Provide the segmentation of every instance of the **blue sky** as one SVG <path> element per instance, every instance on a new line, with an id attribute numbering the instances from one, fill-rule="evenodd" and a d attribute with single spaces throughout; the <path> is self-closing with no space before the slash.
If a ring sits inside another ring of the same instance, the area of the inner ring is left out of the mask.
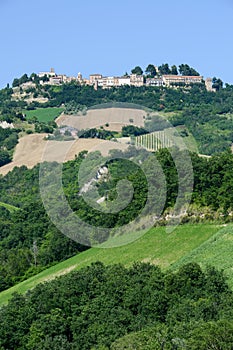
<path id="1" fill-rule="evenodd" d="M 76 76 L 79 71 L 86 77 L 91 73 L 101 73 L 105 75 L 119 75 L 131 70 L 136 65 L 140 65 L 143 69 L 150 63 L 158 65 L 166 62 L 173 64 L 187 63 L 197 69 L 204 77 L 215 76 L 222 78 L 224 82 L 233 83 L 233 71 L 232 67 L 233 57 L 233 0 L 198 0 L 194 1 L 184 0 L 143 0 L 121 0 L 115 1 L 99 0 L 42 0 L 38 1 L 26 0 L 0 0 L 0 24 L 1 42 L 0 87 L 12 82 L 13 78 L 19 77 L 25 73 L 44 71 L 54 67 L 57 73 L 62 73 Z"/>

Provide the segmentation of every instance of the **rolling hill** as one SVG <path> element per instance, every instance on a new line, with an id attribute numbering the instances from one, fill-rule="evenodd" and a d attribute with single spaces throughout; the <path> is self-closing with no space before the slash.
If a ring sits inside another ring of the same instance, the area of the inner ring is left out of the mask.
<path id="1" fill-rule="evenodd" d="M 210 258 L 217 268 L 222 268 L 224 263 L 224 255 L 228 255 L 228 244 L 223 244 L 223 237 L 233 237 L 233 230 L 231 226 L 223 227 L 223 225 L 203 224 L 195 224 L 197 225 L 185 224 L 177 227 L 172 233 L 168 234 L 165 227 L 154 228 L 139 239 L 130 244 L 119 247 L 106 249 L 100 248 L 92 248 L 52 267 L 18 284 L 11 288 L 0 293 L 0 306 L 6 303 L 14 292 L 24 293 L 28 290 L 33 288 L 38 284 L 48 281 L 74 270 L 79 269 L 97 261 L 102 261 L 105 265 L 120 263 L 126 266 L 131 266 L 135 261 L 147 262 L 161 266 L 164 269 L 175 268 L 188 259 L 192 259 L 193 253 L 195 256 L 195 261 L 200 262 L 205 266 L 205 260 L 203 255 L 197 253 L 208 252 Z M 221 252 L 223 259 L 215 260 L 215 256 L 211 254 L 212 245 L 215 240 L 223 247 Z M 230 281 L 233 288 L 233 274 Z M 233 264 L 233 258 L 228 263 L 228 265 Z M 228 273 L 230 276 L 230 269 Z"/>

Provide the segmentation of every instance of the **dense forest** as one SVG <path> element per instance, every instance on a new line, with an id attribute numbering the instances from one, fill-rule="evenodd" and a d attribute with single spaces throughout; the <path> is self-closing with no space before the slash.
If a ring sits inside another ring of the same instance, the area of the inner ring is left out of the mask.
<path id="1" fill-rule="evenodd" d="M 24 296 L 16 294 L 7 306 L 1 307 L 0 312 L 1 329 L 0 336 L 0 349 L 13 350 L 19 349 L 42 350 L 68 350 L 73 349 L 88 350 L 92 349 L 105 350 L 109 349 L 113 350 L 130 349 L 142 350 L 162 349 L 166 350 L 181 349 L 199 350 L 218 349 L 231 349 L 233 341 L 233 307 L 233 295 L 226 282 L 222 273 L 209 266 L 204 272 L 197 264 L 192 263 L 185 265 L 175 273 L 164 273 L 156 266 L 144 263 L 137 263 L 128 269 L 118 264 L 107 267 L 98 262 L 77 272 L 73 272 L 56 280 L 39 285 Z"/>
<path id="2" fill-rule="evenodd" d="M 58 230 L 51 222 L 46 213 L 40 196 L 39 183 L 39 165 L 30 170 L 25 167 L 17 168 L 5 176 L 0 178 L 0 190 L 1 194 L 0 201 L 16 206 L 16 210 L 11 211 L 1 206 L 0 233 L 0 290 L 3 290 L 23 280 L 45 268 L 87 249 L 87 247 L 74 242 L 62 234 Z M 108 195 L 108 202 L 116 199 L 116 187 L 118 182 L 124 178 L 134 185 L 134 194 L 131 203 L 117 213 L 101 213 L 84 201 L 82 197 L 76 195 L 80 189 L 78 175 L 82 162 L 85 158 L 87 152 L 83 152 L 75 160 L 65 163 L 63 167 L 63 184 L 65 194 L 73 210 L 85 221 L 97 226 L 106 227 L 117 227 L 125 224 L 138 216 L 147 199 L 147 182 L 143 173 L 135 163 L 125 159 L 115 160 L 109 163 L 108 167 L 110 175 L 107 182 L 97 183 L 100 196 Z M 228 151 L 208 159 L 200 157 L 195 154 L 191 154 L 194 177 L 194 185 L 191 203 L 181 222 L 198 222 L 202 220 L 216 222 L 232 222 L 233 198 L 233 177 L 232 173 L 233 163 L 233 155 Z M 157 226 L 166 224 L 165 217 L 173 207 L 176 201 L 179 186 L 176 167 L 173 159 L 169 151 L 165 149 L 154 154 L 154 159 L 158 161 L 166 178 L 166 194 L 164 207 L 160 219 L 156 222 Z M 97 154 L 94 153 L 89 163 L 86 163 L 86 174 L 91 174 Z M 151 198 L 152 203 L 155 208 L 159 207 L 159 197 Z M 184 159 L 183 151 L 176 150 L 178 159 Z M 154 186 L 160 186 L 159 175 L 155 179 Z M 129 156 L 133 149 L 129 149 Z M 153 158 L 148 160 L 153 162 Z"/>

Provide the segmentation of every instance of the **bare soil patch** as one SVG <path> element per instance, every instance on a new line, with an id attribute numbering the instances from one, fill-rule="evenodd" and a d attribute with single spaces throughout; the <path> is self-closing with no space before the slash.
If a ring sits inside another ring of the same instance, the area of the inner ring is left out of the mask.
<path id="1" fill-rule="evenodd" d="M 105 157 L 108 153 L 110 149 L 119 149 L 123 150 L 127 149 L 128 145 L 123 143 L 103 140 L 97 139 L 80 139 L 73 141 L 47 141 L 44 139 L 47 134 L 33 134 L 25 136 L 20 139 L 15 151 L 12 162 L 0 168 L 0 174 L 5 175 L 15 167 L 19 167 L 24 165 L 30 168 L 34 167 L 37 164 L 45 160 L 48 161 L 52 161 L 63 162 L 74 159 L 81 151 L 86 150 L 89 152 L 100 151 Z"/>
<path id="2" fill-rule="evenodd" d="M 108 109 L 103 109 L 89 110 L 85 116 L 73 115 L 69 115 L 63 114 L 55 120 L 59 127 L 64 125 L 71 126 L 79 130 L 86 129 L 94 128 L 98 128 L 102 126 L 106 129 L 117 132 L 121 131 L 122 127 L 128 125 L 134 125 L 140 127 L 144 127 L 144 121 L 146 116 L 146 112 L 142 110 L 122 108 L 106 108 Z M 107 123 L 109 126 L 105 127 Z"/>
<path id="3" fill-rule="evenodd" d="M 74 159 L 77 154 L 84 150 L 90 152 L 99 151 L 105 156 L 108 154 L 109 150 L 116 149 L 124 150 L 128 148 L 127 140 L 122 140 L 122 142 L 116 142 L 97 139 L 80 139 L 73 141 L 47 141 L 44 139 L 47 134 L 33 134 L 31 135 L 26 135 L 20 139 L 15 151 L 12 162 L 0 168 L 0 174 L 4 175 L 11 171 L 15 166 L 19 167 L 24 165 L 30 168 L 43 161 L 43 160 L 52 161 L 64 162 L 68 160 Z M 123 108 L 108 108 L 104 109 L 89 110 L 85 116 L 71 115 L 67 115 L 63 114 L 55 120 L 59 127 L 65 125 L 77 128 L 78 130 L 94 128 L 98 128 L 102 126 L 106 129 L 119 132 L 124 125 L 134 125 L 139 127 L 143 127 L 146 116 L 146 112 L 142 110 Z M 43 157 L 46 149 L 46 158 Z"/>

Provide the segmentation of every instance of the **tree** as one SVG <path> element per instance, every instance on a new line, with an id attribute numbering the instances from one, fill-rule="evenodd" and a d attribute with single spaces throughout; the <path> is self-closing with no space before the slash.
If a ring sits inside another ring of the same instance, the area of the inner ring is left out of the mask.
<path id="1" fill-rule="evenodd" d="M 20 81 L 20 85 L 29 81 L 30 80 L 27 75 L 28 74 L 24 74 L 19 80 Z"/>
<path id="2" fill-rule="evenodd" d="M 29 80 L 30 78 L 30 82 L 31 81 L 35 83 L 39 83 L 40 79 L 38 75 L 36 73 L 32 73 L 30 76 Z"/>
<path id="3" fill-rule="evenodd" d="M 20 84 L 20 82 L 18 78 L 16 78 L 13 80 L 12 87 L 18 87 Z"/>
<path id="4" fill-rule="evenodd" d="M 44 82 L 48 82 L 49 81 L 49 77 L 46 75 L 45 75 L 40 79 Z"/>
<path id="5" fill-rule="evenodd" d="M 132 125 L 129 125 L 127 126 L 123 126 L 122 129 L 122 136 L 124 137 L 133 136 L 131 135 L 136 136 L 137 136 L 145 134 L 149 133 L 148 132 L 146 129 L 142 128 Z"/>
<path id="6" fill-rule="evenodd" d="M 183 64 L 179 65 L 179 71 L 181 75 L 186 76 L 198 76 L 200 75 L 195 69 L 191 67 L 187 64 Z"/>
<path id="7" fill-rule="evenodd" d="M 221 79 L 214 77 L 212 80 L 212 87 L 218 91 L 223 88 L 223 81 Z"/>
<path id="8" fill-rule="evenodd" d="M 176 65 L 173 65 L 171 68 L 171 74 L 174 75 L 178 75 L 178 71 Z"/>
<path id="9" fill-rule="evenodd" d="M 193 350 L 224 349 L 232 349 L 233 337 L 233 322 L 226 320 L 220 320 L 216 322 L 210 322 L 206 323 L 200 322 L 193 330 L 190 335 L 188 342 L 188 348 Z"/>
<path id="10" fill-rule="evenodd" d="M 10 156 L 8 152 L 4 150 L 3 150 L 1 151 L 0 152 L 0 166 L 2 166 L 10 162 L 11 160 Z"/>
<path id="11" fill-rule="evenodd" d="M 158 69 L 161 75 L 164 75 L 171 74 L 171 71 L 168 64 L 166 63 L 158 67 Z"/>
<path id="12" fill-rule="evenodd" d="M 140 66 L 136 66 L 135 68 L 131 70 L 131 72 L 132 74 L 141 75 L 143 74 L 143 71 L 141 67 Z"/>
<path id="13" fill-rule="evenodd" d="M 111 346 L 111 350 L 115 350 L 136 349 L 167 349 L 167 344 L 169 347 L 169 335 L 168 328 L 163 324 L 158 324 L 153 327 L 147 328 L 138 332 L 133 332 L 128 334 L 123 337 L 116 340 Z"/>
<path id="14" fill-rule="evenodd" d="M 154 65 L 153 64 L 149 64 L 146 69 L 145 73 L 149 76 L 151 77 L 155 77 L 157 73 Z"/>
<path id="15" fill-rule="evenodd" d="M 17 133 L 13 133 L 3 141 L 3 146 L 5 146 L 7 150 L 10 150 L 14 148 L 18 142 L 18 135 Z"/>

